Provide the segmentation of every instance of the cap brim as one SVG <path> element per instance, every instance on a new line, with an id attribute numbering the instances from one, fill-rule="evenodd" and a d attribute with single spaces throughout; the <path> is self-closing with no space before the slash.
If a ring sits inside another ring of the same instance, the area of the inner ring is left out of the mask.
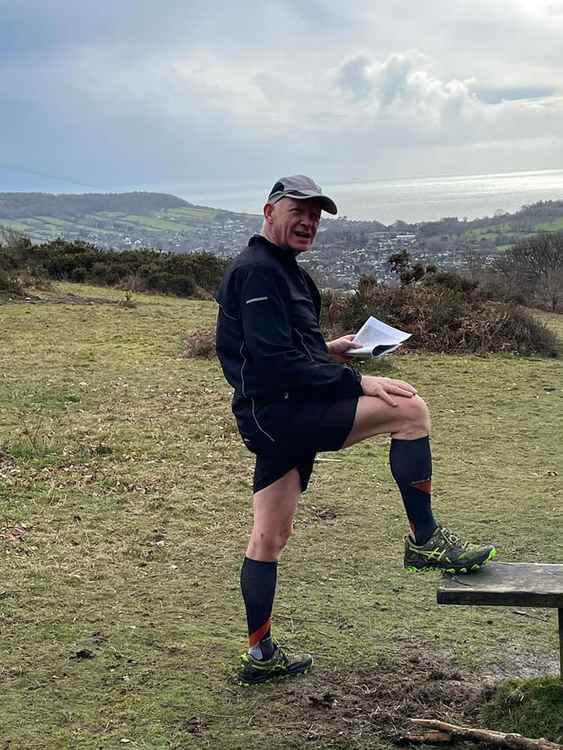
<path id="1" fill-rule="evenodd" d="M 296 200 L 306 200 L 317 199 L 321 204 L 321 209 L 333 215 L 336 215 L 338 211 L 337 207 L 334 201 L 326 195 L 318 193 L 314 191 L 295 191 L 291 192 L 284 192 L 276 196 L 275 194 L 268 198 L 268 203 L 274 203 L 284 198 L 292 198 Z"/>
<path id="2" fill-rule="evenodd" d="M 293 195 L 287 196 L 302 200 L 311 199 L 316 199 L 320 201 L 322 210 L 323 210 L 333 215 L 337 215 L 337 207 L 335 203 L 332 199 L 327 196 L 323 194 L 319 194 L 312 191 L 310 195 L 305 194 L 310 191 L 303 191 L 304 194 L 301 196 Z"/>

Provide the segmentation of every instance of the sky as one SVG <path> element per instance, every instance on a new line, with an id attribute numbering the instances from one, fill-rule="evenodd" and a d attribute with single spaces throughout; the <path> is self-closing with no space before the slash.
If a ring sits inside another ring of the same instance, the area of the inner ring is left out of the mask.
<path id="1" fill-rule="evenodd" d="M 278 176 L 304 172 L 322 183 L 563 168 L 563 0 L 434 0 L 420 4 L 409 0 L 355 0 L 351 4 L 327 0 L 239 0 L 221 5 L 203 0 L 80 0 L 0 0 L 0 190 L 90 191 L 155 190 L 184 193 L 262 185 L 269 188 Z"/>

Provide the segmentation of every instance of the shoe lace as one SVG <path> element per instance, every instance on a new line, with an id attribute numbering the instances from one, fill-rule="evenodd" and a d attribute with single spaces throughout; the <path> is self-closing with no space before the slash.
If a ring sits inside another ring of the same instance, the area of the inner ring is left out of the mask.
<path id="1" fill-rule="evenodd" d="M 448 544 L 450 544 L 453 546 L 457 546 L 465 550 L 468 546 L 469 542 L 463 542 L 460 536 L 445 527 L 441 527 L 441 534 Z"/>

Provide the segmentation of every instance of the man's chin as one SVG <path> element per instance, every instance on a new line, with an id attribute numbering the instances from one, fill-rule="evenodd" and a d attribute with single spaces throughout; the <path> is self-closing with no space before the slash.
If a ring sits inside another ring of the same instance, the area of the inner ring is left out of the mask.
<path id="1" fill-rule="evenodd" d="M 303 252 L 311 249 L 312 244 L 312 240 L 300 239 L 302 240 L 295 240 L 291 242 L 290 247 L 296 252 Z"/>

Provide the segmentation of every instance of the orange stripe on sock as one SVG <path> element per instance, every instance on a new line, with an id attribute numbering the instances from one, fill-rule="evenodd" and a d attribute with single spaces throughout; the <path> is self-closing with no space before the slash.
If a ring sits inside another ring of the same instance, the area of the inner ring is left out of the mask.
<path id="1" fill-rule="evenodd" d="M 425 493 L 430 495 L 432 492 L 432 485 L 431 480 L 421 480 L 423 481 L 413 482 L 411 486 Z"/>
<path id="2" fill-rule="evenodd" d="M 271 616 L 263 625 L 251 634 L 249 636 L 249 643 L 250 647 L 256 646 L 270 629 L 271 627 Z"/>

